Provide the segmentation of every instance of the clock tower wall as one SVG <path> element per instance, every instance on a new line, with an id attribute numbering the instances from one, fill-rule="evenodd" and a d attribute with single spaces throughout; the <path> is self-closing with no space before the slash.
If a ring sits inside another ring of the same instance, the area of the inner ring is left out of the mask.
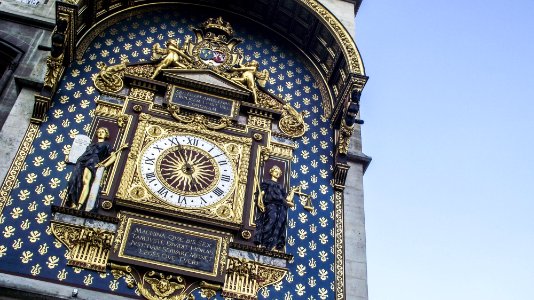
<path id="1" fill-rule="evenodd" d="M 364 81 L 349 80 L 345 69 L 346 85 L 336 83 L 333 74 L 325 81 L 324 66 L 312 59 L 319 53 L 297 47 L 292 42 L 259 24 L 241 16 L 213 8 L 190 6 L 185 10 L 149 6 L 113 16 L 97 26 L 77 44 L 76 60 L 65 64 L 57 81 L 43 98 L 36 98 L 31 124 L 24 136 L 1 189 L 0 222 L 5 239 L 0 245 L 1 270 L 20 276 L 135 298 L 135 286 L 145 298 L 164 291 L 149 286 L 169 281 L 175 295 L 213 295 L 214 299 L 233 296 L 240 299 L 298 297 L 309 295 L 340 299 L 366 298 L 365 234 L 363 219 L 362 175 L 370 159 L 361 152 L 359 124 L 351 127 L 347 115 L 356 99 L 350 96 L 351 88 L 363 88 Z M 87 198 L 78 195 L 73 206 L 68 202 L 73 179 L 78 173 L 83 184 L 84 167 L 77 173 L 77 158 L 68 157 L 77 150 L 84 157 L 92 146 L 101 150 L 103 141 L 109 144 L 109 151 L 101 156 L 101 165 L 92 170 Z M 285 213 L 273 212 L 266 183 L 273 181 L 283 194 Z M 207 264 L 199 264 L 197 254 L 182 260 L 170 254 L 186 244 L 195 244 Z M 324 5 L 335 14 L 356 6 L 350 1 L 325 1 Z M 282 242 L 271 245 L 257 233 L 264 230 Z M 259 276 L 247 286 L 235 285 L 245 274 Z M 185 242 L 168 244 L 175 248 L 155 248 L 160 243 L 170 243 L 161 236 Z M 339 18 L 347 28 L 354 28 L 349 16 Z M 282 225 L 261 225 L 273 216 Z M 101 138 L 98 131 L 105 127 L 108 136 Z M 347 136 L 343 123 L 353 131 Z M 343 250 L 359 249 L 349 255 Z M 226 24 L 232 24 L 231 35 Z M 335 66 L 343 69 L 341 60 Z"/>

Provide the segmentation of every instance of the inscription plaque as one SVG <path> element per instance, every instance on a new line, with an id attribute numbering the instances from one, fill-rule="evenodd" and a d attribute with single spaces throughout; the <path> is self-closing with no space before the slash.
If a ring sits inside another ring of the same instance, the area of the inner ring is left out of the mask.
<path id="1" fill-rule="evenodd" d="M 234 108 L 235 102 L 231 100 L 220 97 L 205 94 L 175 87 L 173 87 L 171 98 L 171 102 L 179 105 L 183 107 L 202 112 L 212 113 L 220 116 L 233 117 L 234 113 Z"/>
<path id="2" fill-rule="evenodd" d="M 218 254 L 221 241 L 220 237 L 212 236 L 189 231 L 174 227 L 167 226 L 136 220 L 130 219 L 126 239 L 124 240 L 120 255 L 123 257 L 136 258 L 141 261 L 164 266 L 188 270 L 211 275 L 216 275 L 219 259 Z"/>

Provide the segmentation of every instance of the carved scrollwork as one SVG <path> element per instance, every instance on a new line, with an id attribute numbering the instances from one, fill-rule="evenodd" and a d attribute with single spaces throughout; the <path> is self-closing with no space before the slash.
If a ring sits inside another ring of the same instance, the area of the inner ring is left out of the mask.
<path id="1" fill-rule="evenodd" d="M 120 279 L 118 278 L 124 277 L 126 283 L 129 288 L 134 288 L 136 285 L 136 281 L 132 274 L 134 272 L 133 271 L 132 267 L 128 266 L 124 266 L 111 263 L 109 266 L 111 269 L 111 273 L 115 279 Z"/>
<path id="2" fill-rule="evenodd" d="M 258 269 L 258 283 L 260 288 L 266 286 L 277 283 L 277 282 L 281 281 L 286 274 L 287 272 L 286 270 L 269 267 L 261 265 L 260 265 Z"/>
<path id="3" fill-rule="evenodd" d="M 279 122 L 279 127 L 282 132 L 292 137 L 301 137 L 305 132 L 305 124 L 303 115 L 295 110 L 290 104 L 284 104 L 283 109 L 282 116 Z"/>
<path id="4" fill-rule="evenodd" d="M 111 272 L 115 279 L 118 279 L 124 277 L 129 288 L 137 287 L 142 296 L 149 300 L 195 300 L 194 296 L 186 292 L 186 283 L 183 277 L 178 275 L 167 274 L 155 271 L 147 271 L 142 277 L 135 269 L 130 266 L 123 266 L 111 263 L 113 264 L 110 264 Z"/>
<path id="5" fill-rule="evenodd" d="M 112 244 L 114 234 L 115 233 L 97 228 L 80 227 L 72 225 L 53 222 L 51 227 L 55 237 L 66 246 L 69 251 L 68 264 L 101 272 L 105 270 L 110 249 Z"/>
<path id="6" fill-rule="evenodd" d="M 80 236 L 81 228 L 77 227 L 70 226 L 58 224 L 52 224 L 52 231 L 55 237 L 64 244 L 68 249 L 72 248 L 75 242 L 79 237 Z"/>
<path id="7" fill-rule="evenodd" d="M 123 88 L 123 78 L 126 68 L 126 62 L 111 66 L 106 66 L 105 63 L 100 62 L 96 65 L 100 70 L 98 74 L 93 79 L 95 87 L 101 92 L 115 93 L 119 91 Z"/>
<path id="8" fill-rule="evenodd" d="M 355 125 L 353 124 L 352 126 L 348 126 L 344 120 L 343 120 L 340 128 L 338 145 L 337 146 L 339 155 L 340 154 L 348 154 L 350 143 L 350 139 L 354 131 Z"/>
<path id="9" fill-rule="evenodd" d="M 44 87 L 46 87 L 50 89 L 53 89 L 56 85 L 59 80 L 63 66 L 64 55 L 63 53 L 57 57 L 49 56 L 47 58 L 46 62 L 47 68 L 44 79 Z"/>
<path id="10" fill-rule="evenodd" d="M 155 70 L 155 66 L 151 65 L 136 65 L 134 66 L 128 66 L 125 72 L 126 74 L 144 78 L 150 78 Z"/>
<path id="11" fill-rule="evenodd" d="M 273 97 L 266 93 L 262 91 L 258 91 L 257 99 L 256 104 L 264 108 L 281 110 L 283 106 L 283 104 L 278 101 Z"/>
<path id="12" fill-rule="evenodd" d="M 172 116 L 177 120 L 183 123 L 191 124 L 200 128 L 204 129 L 219 130 L 231 126 L 232 120 L 226 117 L 221 118 L 216 122 L 211 121 L 205 116 L 200 114 L 188 115 L 182 115 L 177 112 L 179 111 L 175 106 L 171 106 L 169 110 L 170 110 Z"/>
<path id="13" fill-rule="evenodd" d="M 215 297 L 217 291 L 221 289 L 222 287 L 221 285 L 211 284 L 204 281 L 201 281 L 200 284 L 201 291 L 201 295 L 209 300 L 210 299 L 214 297 Z"/>
<path id="14" fill-rule="evenodd" d="M 257 294 L 260 288 L 276 283 L 282 280 L 287 273 L 286 269 L 264 265 L 257 262 L 241 258 L 228 257 L 227 270 L 222 296 L 231 297 L 238 299 L 246 299 L 248 300 L 257 299 Z"/>

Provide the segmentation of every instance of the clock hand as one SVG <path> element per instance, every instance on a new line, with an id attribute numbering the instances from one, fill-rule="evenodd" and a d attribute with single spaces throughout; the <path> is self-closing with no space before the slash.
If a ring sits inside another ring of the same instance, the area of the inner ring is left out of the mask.
<path id="1" fill-rule="evenodd" d="M 197 183 L 193 175 L 194 174 L 190 174 L 191 181 L 192 185 L 196 187 Z"/>
<path id="2" fill-rule="evenodd" d="M 183 149 L 184 151 L 183 145 L 178 142 L 177 141 L 178 149 L 178 153 L 181 160 L 185 163 L 187 163 L 187 162 L 184 156 Z"/>

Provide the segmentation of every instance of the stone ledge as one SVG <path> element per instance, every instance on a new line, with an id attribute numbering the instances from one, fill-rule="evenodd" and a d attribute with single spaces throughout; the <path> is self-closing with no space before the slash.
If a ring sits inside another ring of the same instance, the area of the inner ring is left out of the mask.
<path id="1" fill-rule="evenodd" d="M 86 300 L 99 300 L 103 299 L 110 300 L 120 300 L 133 299 L 126 297 L 105 293 L 59 284 L 32 279 L 4 273 L 0 273 L 0 294 L 8 297 L 7 299 L 75 299 Z M 73 297 L 73 293 L 75 293 L 76 297 Z"/>

